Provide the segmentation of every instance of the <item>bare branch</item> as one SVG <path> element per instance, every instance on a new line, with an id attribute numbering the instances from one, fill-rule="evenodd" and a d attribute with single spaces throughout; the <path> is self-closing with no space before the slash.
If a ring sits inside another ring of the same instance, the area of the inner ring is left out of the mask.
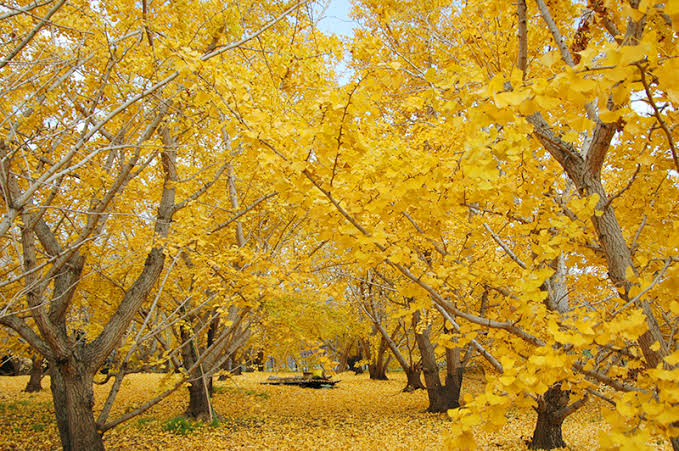
<path id="1" fill-rule="evenodd" d="M 44 357 L 48 359 L 53 359 L 54 356 L 51 350 L 45 342 L 36 334 L 34 330 L 30 327 L 21 319 L 13 315 L 0 317 L 0 324 L 10 328 L 16 332 Z"/>
<path id="2" fill-rule="evenodd" d="M 4 20 L 13 16 L 26 13 L 31 11 L 37 8 L 48 4 L 53 2 L 55 0 L 49 0 L 41 2 L 37 0 L 27 5 L 22 8 L 18 8 L 8 5 L 4 5 L 2 6 L 11 10 L 11 11 L 4 14 L 0 15 L 0 20 Z"/>
<path id="3" fill-rule="evenodd" d="M 586 392 L 582 398 L 567 406 L 561 409 L 554 413 L 555 417 L 563 420 L 564 419 L 576 411 L 580 408 L 585 405 L 588 399 Z"/>
<path id="4" fill-rule="evenodd" d="M 573 368 L 584 375 L 589 377 L 613 388 L 619 391 L 628 392 L 634 391 L 639 392 L 646 392 L 644 390 L 632 385 L 630 385 L 595 371 L 585 369 L 583 363 L 576 362 L 573 366 Z"/>
<path id="5" fill-rule="evenodd" d="M 597 121 L 589 147 L 585 151 L 585 163 L 591 173 L 598 179 L 600 178 L 600 174 L 606 154 L 610 146 L 611 141 L 616 132 L 617 126 L 615 123 L 606 123 L 599 121 Z"/>
<path id="6" fill-rule="evenodd" d="M 634 173 L 625 187 L 624 187 L 614 195 L 610 197 L 604 208 L 606 208 L 611 205 L 611 204 L 616 198 L 620 197 L 623 193 L 629 189 L 635 180 L 640 170 L 641 166 L 640 164 L 637 164 L 636 169 Z"/>
<path id="7" fill-rule="evenodd" d="M 500 362 L 495 359 L 477 340 L 473 339 L 469 341 L 485 359 L 501 373 L 503 373 L 503 368 Z M 448 313 L 439 305 L 435 303 L 435 306 L 448 322 L 450 322 L 453 327 L 458 333 L 461 331 L 460 327 Z"/>

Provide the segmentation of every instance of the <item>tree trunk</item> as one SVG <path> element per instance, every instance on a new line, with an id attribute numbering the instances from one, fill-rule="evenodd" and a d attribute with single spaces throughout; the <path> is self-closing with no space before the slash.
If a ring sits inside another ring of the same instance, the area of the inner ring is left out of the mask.
<path id="1" fill-rule="evenodd" d="M 457 408 L 460 406 L 459 400 L 463 378 L 463 373 L 464 369 L 460 357 L 460 348 L 446 348 L 446 367 L 447 365 L 445 388 L 445 395 L 447 398 L 448 409 Z"/>
<path id="2" fill-rule="evenodd" d="M 530 445 L 530 449 L 550 449 L 564 447 L 566 446 L 562 434 L 562 425 L 565 418 L 563 414 L 564 410 L 568 406 L 569 398 L 569 392 L 561 390 L 561 385 L 557 383 L 551 386 L 538 400 L 537 412 L 538 416 L 536 425 Z"/>
<path id="3" fill-rule="evenodd" d="M 449 370 L 446 379 L 446 385 L 443 385 L 440 380 L 439 371 L 433 346 L 429 338 L 429 326 L 417 334 L 416 331 L 416 339 L 421 356 L 424 376 L 429 402 L 428 412 L 446 412 L 450 409 L 459 407 L 459 397 L 462 380 L 462 367 L 459 361 L 459 351 L 451 353 L 451 358 L 447 354 L 448 367 L 455 370 L 452 374 Z M 416 324 L 419 323 L 420 315 L 418 310 L 413 315 L 413 321 L 415 330 L 417 330 Z M 455 356 L 457 354 L 457 361 L 448 360 Z"/>
<path id="4" fill-rule="evenodd" d="M 104 451 L 103 440 L 97 429 L 93 414 L 94 399 L 92 387 L 92 376 L 83 368 L 79 368 L 77 363 L 72 361 L 63 363 L 50 362 L 51 388 L 56 417 L 63 450 L 68 451 Z"/>
<path id="5" fill-rule="evenodd" d="M 38 392 L 42 390 L 41 382 L 43 375 L 43 357 L 38 355 L 34 355 L 32 359 L 32 363 L 29 380 L 25 389 L 26 392 Z"/>
<path id="6" fill-rule="evenodd" d="M 233 359 L 234 358 L 230 357 L 223 364 L 221 369 L 231 373 L 233 369 Z M 225 374 L 223 374 L 218 377 L 218 381 L 223 381 L 227 380 L 229 376 Z"/>
<path id="7" fill-rule="evenodd" d="M 211 382 L 212 378 L 206 378 L 206 383 L 203 382 L 203 378 L 199 375 L 197 379 L 192 380 L 188 388 L 189 392 L 189 404 L 185 413 L 186 416 L 201 421 L 209 421 L 211 418 L 211 403 L 209 402 L 210 396 L 209 394 L 212 383 Z"/>
<path id="8" fill-rule="evenodd" d="M 407 378 L 407 384 L 403 391 L 406 392 L 411 392 L 415 391 L 419 389 L 426 389 L 422 382 L 421 377 L 422 370 L 419 366 L 414 366 L 406 369 L 405 371 Z"/>
<path id="9" fill-rule="evenodd" d="M 201 365 L 196 368 L 194 368 L 190 375 L 190 383 L 188 388 L 189 394 L 189 403 L 185 415 L 188 417 L 199 420 L 210 420 L 212 416 L 210 397 L 212 382 L 212 377 L 205 377 Z M 190 333 L 183 327 L 181 333 L 181 338 L 185 344 L 182 348 L 182 357 L 184 368 L 188 370 L 193 367 L 198 360 L 198 355 L 194 339 L 190 335 Z"/>
<path id="10" fill-rule="evenodd" d="M 340 356 L 339 363 L 337 368 L 336 373 L 340 373 L 346 371 L 348 368 L 349 355 L 353 346 L 353 342 L 350 342 L 344 349 Z"/>
<path id="11" fill-rule="evenodd" d="M 382 366 L 377 363 L 369 365 L 369 369 L 370 379 L 375 380 L 388 380 L 388 378 L 386 374 L 386 367 Z"/>
<path id="12" fill-rule="evenodd" d="M 377 380 L 388 380 L 386 373 L 388 363 L 388 359 L 385 359 L 385 355 L 388 348 L 388 346 L 384 337 L 381 337 L 379 347 L 377 353 L 374 357 L 373 361 L 369 365 L 369 369 L 370 379 Z"/>

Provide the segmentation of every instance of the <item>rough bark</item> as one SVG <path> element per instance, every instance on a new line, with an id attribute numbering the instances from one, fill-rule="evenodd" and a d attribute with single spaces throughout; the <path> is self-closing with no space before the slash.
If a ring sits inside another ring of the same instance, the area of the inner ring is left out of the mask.
<path id="1" fill-rule="evenodd" d="M 340 373 L 346 371 L 348 368 L 349 355 L 353 346 L 353 341 L 346 346 L 340 355 L 339 363 L 335 372 Z"/>
<path id="2" fill-rule="evenodd" d="M 32 359 L 32 364 L 30 372 L 30 376 L 29 380 L 25 389 L 26 392 L 38 392 L 42 390 L 41 382 L 43 375 L 43 356 L 34 355 Z"/>
<path id="3" fill-rule="evenodd" d="M 206 384 L 202 383 L 204 378 L 200 377 L 191 381 L 188 388 L 189 394 L 189 404 L 186 410 L 185 415 L 190 418 L 202 421 L 209 421 L 211 418 L 211 405 L 209 401 L 212 384 L 212 377 L 206 378 Z"/>
<path id="4" fill-rule="evenodd" d="M 448 408 L 456 408 L 460 406 L 459 400 L 462 384 L 464 367 L 460 358 L 460 348 L 446 348 L 446 368 L 447 366 L 445 385 L 445 391 L 444 395 L 447 399 Z"/>
<path id="5" fill-rule="evenodd" d="M 182 328 L 181 337 L 184 344 L 182 348 L 182 357 L 184 368 L 188 370 L 192 368 L 188 389 L 189 395 L 189 403 L 185 412 L 186 417 L 203 421 L 206 420 L 211 420 L 212 416 L 210 397 L 212 382 L 212 377 L 206 377 L 203 373 L 202 364 L 193 369 L 198 359 L 197 351 L 194 340 L 186 329 Z"/>
<path id="6" fill-rule="evenodd" d="M 436 360 L 434 349 L 429 337 L 430 332 L 428 327 L 418 332 L 415 326 L 416 334 L 416 339 L 422 360 L 422 365 L 427 392 L 429 401 L 428 412 L 446 412 L 450 409 L 459 408 L 459 397 L 462 380 L 463 368 L 459 361 L 459 350 L 456 352 L 447 352 L 447 366 L 448 368 L 445 385 L 441 383 L 438 366 Z M 418 323 L 421 317 L 418 310 L 413 315 L 413 323 Z M 452 360 L 457 357 L 457 361 Z"/>
<path id="7" fill-rule="evenodd" d="M 597 123 L 591 140 L 582 153 L 556 136 L 549 125 L 540 114 L 536 113 L 529 118 L 534 127 L 536 136 L 543 146 L 558 162 L 583 196 L 597 194 L 599 198 L 595 208 L 597 213 L 590 217 L 599 242 L 605 257 L 610 281 L 622 292 L 622 296 L 626 301 L 632 285 L 626 278 L 626 268 L 629 267 L 636 271 L 631 251 L 624 237 L 616 215 L 601 181 L 601 169 L 616 129 L 614 124 Z M 648 367 L 655 367 L 670 352 L 662 334 L 654 313 L 648 301 L 640 298 L 636 304 L 644 313 L 647 319 L 648 331 L 639 338 L 638 342 Z M 661 347 L 656 351 L 650 347 L 657 341 Z"/>
<path id="8" fill-rule="evenodd" d="M 94 405 L 94 399 L 92 387 L 92 375 L 76 359 L 72 358 L 65 361 L 58 362 L 50 361 L 51 388 L 56 417 L 63 450 L 68 451 L 104 451 L 103 439 L 97 429 L 92 409 Z"/>
<path id="9" fill-rule="evenodd" d="M 569 399 L 569 392 L 561 390 L 560 384 L 555 384 L 548 389 L 538 400 L 538 405 L 536 409 L 538 416 L 536 425 L 531 442 L 529 446 L 532 449 L 550 449 L 564 447 L 566 446 L 562 434 L 562 424 L 565 417 L 563 413 L 568 405 Z"/>

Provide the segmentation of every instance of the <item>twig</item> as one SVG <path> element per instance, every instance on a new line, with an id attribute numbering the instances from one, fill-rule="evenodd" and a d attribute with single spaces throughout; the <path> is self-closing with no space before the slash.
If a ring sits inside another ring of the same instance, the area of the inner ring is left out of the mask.
<path id="1" fill-rule="evenodd" d="M 606 204 L 602 209 L 602 210 L 608 208 L 614 200 L 620 196 L 626 191 L 630 188 L 634 181 L 640 170 L 641 166 L 640 164 L 637 164 L 636 169 L 634 173 L 629 181 L 627 185 L 610 198 Z"/>
<path id="2" fill-rule="evenodd" d="M 8 55 L 0 63 L 0 70 L 6 65 L 24 48 L 45 25 L 54 14 L 59 10 L 66 0 L 61 0 L 55 5 L 54 5 L 42 19 Z"/>
<path id="3" fill-rule="evenodd" d="M 204 55 L 199 59 L 202 61 L 206 61 L 211 58 L 241 45 L 257 37 L 287 16 L 301 6 L 309 2 L 311 0 L 301 0 L 286 10 L 280 15 L 270 21 L 257 31 L 245 37 L 240 40 L 224 46 Z"/>
<path id="4" fill-rule="evenodd" d="M 210 235 L 222 229 L 230 224 L 251 210 L 264 201 L 272 197 L 276 196 L 279 192 L 273 192 L 261 197 L 253 202 L 253 203 L 243 210 L 239 212 L 227 221 L 216 226 L 210 233 Z"/>
<path id="5" fill-rule="evenodd" d="M 491 235 L 498 245 L 500 245 L 511 258 L 523 269 L 527 268 L 526 264 L 517 256 L 514 253 L 501 238 L 494 233 L 487 223 L 484 223 L 484 227 Z"/>
<path id="6" fill-rule="evenodd" d="M 663 118 L 662 119 L 661 113 L 656 103 L 653 98 L 648 81 L 646 77 L 645 67 L 642 67 L 641 63 L 635 63 L 640 72 L 641 80 L 648 100 L 653 110 L 654 117 L 656 118 L 666 136 L 672 155 L 676 170 L 679 171 L 679 159 L 677 155 L 676 146 L 672 134 Z"/>

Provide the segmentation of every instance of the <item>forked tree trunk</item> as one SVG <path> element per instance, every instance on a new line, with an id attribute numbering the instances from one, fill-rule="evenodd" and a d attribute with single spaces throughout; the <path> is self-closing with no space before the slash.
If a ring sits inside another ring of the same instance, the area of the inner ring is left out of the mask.
<path id="1" fill-rule="evenodd" d="M 562 425 L 565 418 L 564 413 L 568 405 L 569 399 L 569 392 L 561 390 L 561 384 L 553 384 L 538 400 L 538 405 L 536 409 L 538 415 L 536 425 L 531 442 L 529 446 L 532 449 L 550 449 L 564 447 L 566 446 L 562 434 Z"/>
<path id="2" fill-rule="evenodd" d="M 459 398 L 462 381 L 462 376 L 463 368 L 459 361 L 459 350 L 450 350 L 454 352 L 447 352 L 447 367 L 456 370 L 453 372 L 447 370 L 446 385 L 443 385 L 440 378 L 439 371 L 433 346 L 429 338 L 429 329 L 428 327 L 418 333 L 416 331 L 416 339 L 421 356 L 424 376 L 429 402 L 428 412 L 446 412 L 450 409 L 459 407 Z M 413 320 L 414 324 L 418 324 L 420 317 L 419 310 L 413 314 Z M 457 361 L 450 360 L 457 356 Z"/>
<path id="3" fill-rule="evenodd" d="M 406 387 L 402 390 L 405 392 L 412 392 L 419 389 L 426 389 L 421 379 L 421 375 L 422 371 L 420 367 L 416 366 L 405 369 L 407 380 Z"/>
<path id="4" fill-rule="evenodd" d="M 29 380 L 25 389 L 26 392 L 38 392 L 42 390 L 41 382 L 43 375 L 43 357 L 38 355 L 34 355 L 32 359 L 32 363 Z"/>
<path id="5" fill-rule="evenodd" d="M 104 447 L 102 437 L 97 431 L 93 413 L 94 399 L 92 387 L 92 375 L 84 368 L 76 368 L 77 364 L 72 361 L 59 364 L 60 363 L 50 361 L 51 388 L 58 427 L 62 445 L 64 451 L 103 451 Z"/>

